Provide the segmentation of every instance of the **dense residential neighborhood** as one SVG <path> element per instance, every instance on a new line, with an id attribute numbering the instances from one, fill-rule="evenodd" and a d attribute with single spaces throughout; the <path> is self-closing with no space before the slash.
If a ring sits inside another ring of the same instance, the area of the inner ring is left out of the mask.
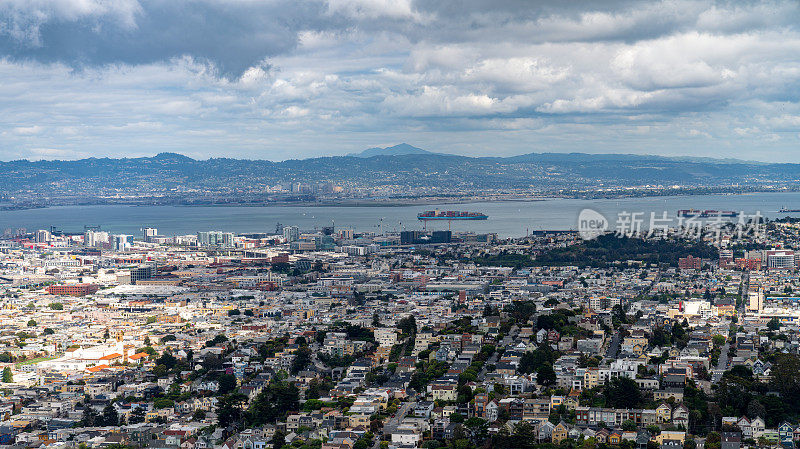
<path id="1" fill-rule="evenodd" d="M 678 233 L 646 238 L 607 234 L 585 242 L 574 232 L 538 232 L 521 239 L 498 239 L 497 235 L 445 232 L 428 244 L 426 233 L 362 233 L 332 227 L 310 233 L 288 225 L 274 233 L 237 235 L 216 230 L 181 236 L 160 236 L 155 228 L 144 228 L 142 236 L 110 235 L 94 228 L 82 233 L 8 231 L 0 244 L 0 363 L 3 371 L 0 404 L 0 444 L 14 447 L 220 449 L 309 448 L 313 449 L 522 447 L 553 448 L 736 449 L 743 447 L 792 447 L 800 438 L 800 308 L 798 304 L 800 225 L 795 219 L 768 222 L 763 233 L 742 236 L 729 227 L 690 238 Z"/>

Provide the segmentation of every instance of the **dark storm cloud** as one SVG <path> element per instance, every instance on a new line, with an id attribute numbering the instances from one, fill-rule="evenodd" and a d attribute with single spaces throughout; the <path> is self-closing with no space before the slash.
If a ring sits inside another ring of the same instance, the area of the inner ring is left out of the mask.
<path id="1" fill-rule="evenodd" d="M 45 9 L 46 18 L 36 18 L 41 9 L 20 7 L 15 15 L 6 17 L 5 33 L 0 32 L 0 52 L 15 59 L 27 58 L 43 62 L 61 62 L 73 65 L 92 65 L 112 63 L 140 64 L 166 60 L 181 56 L 190 56 L 211 61 L 225 74 L 240 74 L 247 68 L 258 64 L 266 58 L 291 51 L 297 46 L 297 31 L 311 27 L 323 29 L 335 23 L 335 19 L 325 16 L 325 6 L 318 2 L 297 2 L 289 0 L 274 2 L 228 2 L 216 3 L 200 1 L 141 0 L 128 18 L 109 20 L 115 11 L 87 12 L 83 14 Z"/>

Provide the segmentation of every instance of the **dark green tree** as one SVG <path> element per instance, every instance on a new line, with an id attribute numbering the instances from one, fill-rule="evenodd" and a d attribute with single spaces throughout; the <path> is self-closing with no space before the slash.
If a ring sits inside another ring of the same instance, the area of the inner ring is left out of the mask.
<path id="1" fill-rule="evenodd" d="M 219 386 L 218 393 L 222 395 L 226 395 L 233 392 L 237 386 L 237 380 L 235 376 L 231 374 L 221 374 L 217 379 Z"/>
<path id="2" fill-rule="evenodd" d="M 119 417 L 116 409 L 111 402 L 103 408 L 102 417 L 102 425 L 107 426 L 119 426 Z"/>
<path id="3" fill-rule="evenodd" d="M 272 382 L 257 395 L 246 412 L 245 417 L 249 424 L 255 426 L 261 426 L 268 423 L 274 423 L 280 418 L 285 417 L 289 412 L 299 410 L 299 391 L 295 385 L 288 382 L 279 381 L 277 382 Z"/>
<path id="4" fill-rule="evenodd" d="M 557 380 L 556 373 L 551 365 L 544 365 L 538 370 L 537 377 L 537 383 L 544 386 L 551 386 L 555 384 Z"/>
<path id="5" fill-rule="evenodd" d="M 642 401 L 642 395 L 637 383 L 632 379 L 625 377 L 618 377 L 607 382 L 603 391 L 607 404 L 615 408 L 637 408 Z"/>

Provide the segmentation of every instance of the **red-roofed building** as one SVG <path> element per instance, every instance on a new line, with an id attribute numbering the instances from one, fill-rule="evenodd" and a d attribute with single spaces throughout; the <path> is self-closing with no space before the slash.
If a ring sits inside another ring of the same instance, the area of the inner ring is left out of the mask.
<path id="1" fill-rule="evenodd" d="M 147 358 L 149 354 L 145 352 L 142 352 L 131 355 L 128 359 L 134 362 L 141 363 Z"/>
<path id="2" fill-rule="evenodd" d="M 103 365 L 99 365 L 87 368 L 87 370 L 91 373 L 96 373 L 106 369 L 110 369 L 110 365 L 101 364 Z"/>
<path id="3" fill-rule="evenodd" d="M 72 285 L 49 285 L 46 289 L 51 295 L 74 296 L 78 296 L 76 297 L 85 296 L 97 292 L 99 288 L 96 284 L 74 284 Z"/>
<path id="4" fill-rule="evenodd" d="M 114 353 L 107 355 L 100 358 L 99 360 L 104 361 L 112 361 L 117 359 L 122 358 L 122 354 L 117 353 Z"/>

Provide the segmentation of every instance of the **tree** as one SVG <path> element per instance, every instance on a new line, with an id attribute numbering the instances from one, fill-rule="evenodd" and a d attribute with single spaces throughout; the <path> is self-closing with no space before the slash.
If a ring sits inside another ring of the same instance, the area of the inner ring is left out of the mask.
<path id="1" fill-rule="evenodd" d="M 168 371 L 173 369 L 177 363 L 177 359 L 169 352 L 164 352 L 161 357 L 156 360 L 156 365 L 164 365 Z"/>
<path id="2" fill-rule="evenodd" d="M 158 398 L 154 400 L 154 405 L 153 403 L 154 408 L 158 409 L 162 409 L 169 408 L 174 406 L 174 401 L 170 399 L 166 398 Z"/>
<path id="3" fill-rule="evenodd" d="M 54 302 L 56 303 L 51 303 L 47 306 L 51 309 L 54 310 L 63 310 L 63 304 L 58 302 Z"/>
<path id="4" fill-rule="evenodd" d="M 219 345 L 228 341 L 228 337 L 223 334 L 219 334 L 214 337 L 214 339 L 207 341 L 205 345 L 208 347 L 219 346 Z"/>
<path id="5" fill-rule="evenodd" d="M 275 423 L 278 418 L 282 418 L 290 412 L 299 409 L 299 391 L 295 385 L 291 383 L 282 381 L 272 382 L 258 394 L 252 402 L 245 415 L 247 422 L 254 426 L 261 426 L 267 423 Z"/>
<path id="6" fill-rule="evenodd" d="M 536 311 L 536 304 L 532 301 L 513 301 L 512 303 L 504 308 L 504 312 L 508 313 L 515 323 L 522 325 L 521 324 L 527 323 Z"/>
<path id="7" fill-rule="evenodd" d="M 28 327 L 33 327 L 37 326 L 37 322 L 33 319 L 32 319 L 28 321 L 27 324 Z"/>
<path id="8" fill-rule="evenodd" d="M 128 424 L 135 424 L 144 422 L 146 413 L 144 408 L 140 407 L 136 407 L 130 414 L 128 420 Z"/>
<path id="9" fill-rule="evenodd" d="M 545 343 L 538 346 L 536 350 L 527 352 L 520 358 L 519 369 L 520 373 L 526 374 L 538 371 L 543 366 L 548 365 L 552 365 L 558 357 L 558 354 L 546 343 Z"/>
<path id="10" fill-rule="evenodd" d="M 705 447 L 711 449 L 719 449 L 721 444 L 721 437 L 719 433 L 714 431 L 709 433 L 706 438 Z"/>
<path id="11" fill-rule="evenodd" d="M 627 318 L 624 310 L 622 306 L 618 304 L 612 307 L 612 319 L 620 323 L 625 323 Z"/>
<path id="12" fill-rule="evenodd" d="M 672 328 L 672 340 L 675 345 L 680 349 L 685 348 L 688 342 L 689 336 L 684 326 L 676 322 Z"/>
<path id="13" fill-rule="evenodd" d="M 55 333 L 53 329 L 49 328 L 45 328 L 43 332 L 45 336 L 46 335 L 53 335 Z"/>
<path id="14" fill-rule="evenodd" d="M 372 326 L 376 328 L 381 326 L 381 325 L 378 313 L 376 312 L 373 313 L 372 322 Z"/>
<path id="15" fill-rule="evenodd" d="M 219 385 L 219 394 L 224 395 L 232 392 L 236 389 L 237 383 L 236 376 L 229 374 L 222 374 L 218 377 L 217 381 Z"/>
<path id="16" fill-rule="evenodd" d="M 295 353 L 295 357 L 292 363 L 290 370 L 292 374 L 297 374 L 308 366 L 311 361 L 311 352 L 308 346 L 301 346 Z"/>
<path id="17" fill-rule="evenodd" d="M 92 408 L 87 405 L 84 409 L 82 417 L 80 424 L 83 427 L 92 427 L 96 425 L 99 418 Z"/>
<path id="18" fill-rule="evenodd" d="M 751 369 L 744 365 L 736 365 L 729 371 L 729 375 L 741 378 L 747 380 L 752 379 L 753 374 Z"/>
<path id="19" fill-rule="evenodd" d="M 193 414 L 192 416 L 192 420 L 195 421 L 201 421 L 205 419 L 206 417 L 206 413 L 205 411 L 201 409 L 197 409 Z"/>
<path id="20" fill-rule="evenodd" d="M 412 315 L 407 316 L 398 321 L 397 325 L 398 329 L 400 329 L 403 334 L 407 335 L 412 336 L 416 335 L 417 329 L 416 318 Z"/>
<path id="21" fill-rule="evenodd" d="M 119 426 L 119 417 L 116 408 L 110 403 L 103 409 L 102 416 L 102 421 L 104 426 Z"/>
<path id="22" fill-rule="evenodd" d="M 642 395 L 636 382 L 630 378 L 624 377 L 610 379 L 605 385 L 604 394 L 608 405 L 615 408 L 636 408 L 642 400 Z"/>
<path id="23" fill-rule="evenodd" d="M 753 399 L 748 403 L 746 415 L 751 419 L 758 417 L 764 418 L 767 412 L 765 406 L 760 402 L 756 399 Z"/>
<path id="24" fill-rule="evenodd" d="M 772 369 L 771 386 L 779 391 L 787 403 L 796 403 L 800 398 L 800 378 L 797 374 L 800 370 L 800 357 L 794 354 L 777 354 Z"/>
<path id="25" fill-rule="evenodd" d="M 652 334 L 650 339 L 650 343 L 654 346 L 659 347 L 668 346 L 670 343 L 671 337 L 670 333 L 666 332 L 661 326 L 658 326 L 653 329 Z"/>
<path id="26" fill-rule="evenodd" d="M 771 331 L 778 331 L 780 328 L 780 323 L 776 317 L 773 317 L 767 324 L 767 328 Z"/>
<path id="27" fill-rule="evenodd" d="M 154 375 L 159 378 L 167 377 L 168 371 L 165 365 L 161 364 L 155 366 L 152 370 L 153 375 Z"/>
<path id="28" fill-rule="evenodd" d="M 469 436 L 472 441 L 477 444 L 483 441 L 487 438 L 488 434 L 488 423 L 483 419 L 476 417 L 467 419 L 464 423 L 464 425 L 467 430 Z"/>
<path id="29" fill-rule="evenodd" d="M 161 343 L 164 344 L 172 341 L 176 341 L 177 339 L 177 337 L 173 334 L 168 334 L 161 338 Z"/>
<path id="30" fill-rule="evenodd" d="M 278 449 L 284 446 L 285 442 L 285 435 L 282 431 L 278 430 L 274 433 L 272 440 L 270 442 L 272 446 L 273 449 Z"/>
<path id="31" fill-rule="evenodd" d="M 557 377 L 555 372 L 551 365 L 544 365 L 538 370 L 537 379 L 537 383 L 544 386 L 550 386 L 555 384 L 557 380 Z"/>
<path id="32" fill-rule="evenodd" d="M 5 383 L 13 383 L 13 375 L 12 371 L 9 367 L 5 367 L 3 370 L 2 375 L 2 382 Z"/>
<path id="33" fill-rule="evenodd" d="M 242 409 L 242 404 L 247 400 L 246 396 L 240 393 L 234 393 L 218 397 L 217 409 L 216 410 L 220 427 L 226 428 L 230 425 L 237 424 L 241 421 L 243 416 Z"/>

